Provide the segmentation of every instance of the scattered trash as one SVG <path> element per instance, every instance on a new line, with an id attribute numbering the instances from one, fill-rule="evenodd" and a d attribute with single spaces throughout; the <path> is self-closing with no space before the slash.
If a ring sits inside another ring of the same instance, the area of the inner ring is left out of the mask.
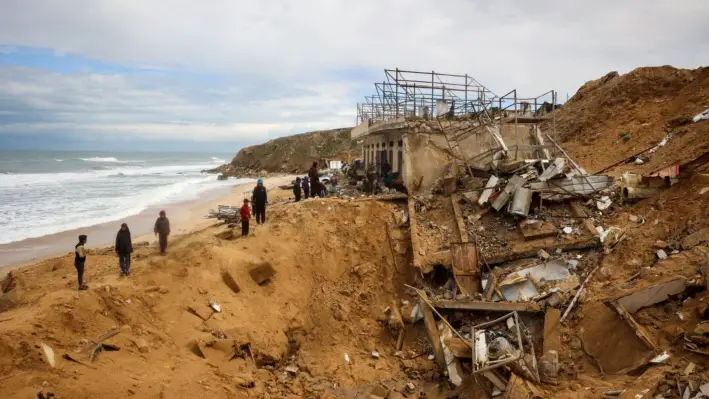
<path id="1" fill-rule="evenodd" d="M 350 355 L 349 357 L 348 353 L 344 353 L 344 358 L 347 363 L 350 363 Z"/>
<path id="2" fill-rule="evenodd" d="M 571 234 L 573 232 L 573 228 L 568 226 L 567 226 L 563 228 L 563 232 L 566 234 Z"/>
<path id="3" fill-rule="evenodd" d="M 669 355 L 666 351 L 661 354 L 655 357 L 650 360 L 650 363 L 657 364 L 662 363 L 669 359 L 670 357 L 670 353 Z"/>
<path id="4" fill-rule="evenodd" d="M 56 365 L 55 359 L 55 355 L 53 349 L 44 343 L 41 343 L 42 349 L 45 359 L 50 366 L 50 367 L 54 368 Z"/>
<path id="5" fill-rule="evenodd" d="M 379 359 L 380 357 L 380 356 L 379 352 L 376 351 L 372 351 L 371 354 L 372 358 L 375 359 Z"/>
<path id="6" fill-rule="evenodd" d="M 612 201 L 609 196 L 602 196 L 600 200 L 596 202 L 597 209 L 602 211 L 607 209 L 612 205 Z"/>
<path id="7" fill-rule="evenodd" d="M 693 117 L 693 119 L 692 119 L 694 123 L 698 122 L 701 120 L 705 120 L 709 119 L 709 107 L 702 112 Z"/>
<path id="8" fill-rule="evenodd" d="M 209 305 L 215 312 L 220 313 L 221 311 L 221 307 L 218 303 L 213 300 L 209 300 Z"/>

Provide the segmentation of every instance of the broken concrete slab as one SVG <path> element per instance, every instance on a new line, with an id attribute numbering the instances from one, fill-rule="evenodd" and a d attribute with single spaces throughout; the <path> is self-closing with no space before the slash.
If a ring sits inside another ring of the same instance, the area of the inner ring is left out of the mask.
<path id="1" fill-rule="evenodd" d="M 269 281 L 276 273 L 276 272 L 272 265 L 268 261 L 254 267 L 249 270 L 249 273 L 253 280 L 259 285 L 261 285 Z"/>
<path id="2" fill-rule="evenodd" d="M 446 370 L 446 363 L 445 356 L 441 342 L 439 331 L 434 318 L 432 310 L 427 302 L 426 293 L 421 292 L 420 306 L 424 315 L 424 324 L 429 338 L 429 342 L 431 343 L 436 361 L 441 370 Z"/>
<path id="3" fill-rule="evenodd" d="M 490 178 L 487 182 L 483 191 L 477 203 L 481 206 L 485 205 L 488 201 L 493 192 L 494 187 L 496 187 L 499 181 L 499 178 L 495 176 L 490 176 Z"/>
<path id="4" fill-rule="evenodd" d="M 228 270 L 222 270 L 222 274 L 221 272 L 223 282 L 235 293 L 239 293 L 241 290 L 238 284 L 232 275 Z"/>
<path id="5" fill-rule="evenodd" d="M 385 399 L 389 397 L 391 391 L 392 390 L 382 384 L 379 384 L 373 388 L 369 395 L 369 399 Z"/>
<path id="6" fill-rule="evenodd" d="M 613 300 L 619 303 L 626 310 L 631 314 L 636 312 L 641 308 L 653 305 L 667 300 L 670 296 L 679 294 L 687 289 L 687 282 L 684 277 L 678 276 L 662 282 L 655 283 L 649 286 L 634 289 L 619 296 L 616 296 Z"/>
<path id="7" fill-rule="evenodd" d="M 507 184 L 504 189 L 500 192 L 498 196 L 492 204 L 492 208 L 499 212 L 509 201 L 515 191 L 526 184 L 527 180 L 519 175 L 513 175 L 509 180 Z"/>
<path id="8" fill-rule="evenodd" d="M 140 338 L 134 338 L 133 341 L 134 343 L 141 353 L 148 353 L 150 352 L 150 348 L 148 344 L 144 339 Z"/>
<path id="9" fill-rule="evenodd" d="M 472 359 L 472 349 L 469 344 L 462 339 L 458 337 L 452 337 L 448 338 L 445 338 L 443 344 L 449 348 L 457 358 L 468 359 Z"/>
<path id="10" fill-rule="evenodd" d="M 205 321 L 209 319 L 214 313 L 213 309 L 207 305 L 196 302 L 188 307 L 188 311 L 193 314 L 199 317 Z"/>
<path id="11" fill-rule="evenodd" d="M 559 175 L 563 174 L 566 164 L 565 158 L 556 158 L 552 164 L 538 177 L 538 181 L 545 182 Z"/>
<path id="12" fill-rule="evenodd" d="M 709 243 L 709 227 L 698 230 L 684 238 L 681 242 L 682 249 L 690 249 L 702 243 Z"/>
<path id="13" fill-rule="evenodd" d="M 628 311 L 621 305 L 616 301 L 611 301 L 607 303 L 607 304 L 618 313 L 618 314 L 628 325 L 633 331 L 636 335 L 647 347 L 653 351 L 657 352 L 657 347 L 649 337 L 647 333 L 643 327 L 639 325 Z"/>
<path id="14" fill-rule="evenodd" d="M 554 236 L 558 233 L 556 227 L 553 223 L 534 220 L 524 220 L 519 223 L 520 230 L 525 240 L 529 240 L 546 237 Z"/>

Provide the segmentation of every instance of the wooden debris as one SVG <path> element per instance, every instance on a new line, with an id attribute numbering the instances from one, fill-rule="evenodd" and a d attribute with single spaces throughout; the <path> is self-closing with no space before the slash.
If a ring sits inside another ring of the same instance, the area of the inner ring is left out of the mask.
<path id="1" fill-rule="evenodd" d="M 249 270 L 249 273 L 253 280 L 259 285 L 263 284 L 270 280 L 272 276 L 276 274 L 275 270 L 271 264 L 267 262 L 261 264 L 254 267 Z"/>
<path id="2" fill-rule="evenodd" d="M 468 359 L 472 359 L 472 351 L 469 344 L 460 338 L 452 336 L 448 338 L 444 338 L 444 343 L 452 352 L 457 358 Z"/>
<path id="3" fill-rule="evenodd" d="M 222 270 L 221 276 L 224 283 L 235 293 L 239 293 L 241 290 L 238 284 L 234 278 L 228 270 Z"/>
<path id="4" fill-rule="evenodd" d="M 554 236 L 558 233 L 556 227 L 553 223 L 547 222 L 538 221 L 534 223 L 530 223 L 526 220 L 519 222 L 520 230 L 525 240 L 530 240 L 552 236 Z"/>
<path id="5" fill-rule="evenodd" d="M 544 321 L 543 350 L 544 355 L 551 350 L 561 352 L 561 338 L 560 329 L 561 325 L 560 320 L 561 316 L 561 312 L 557 309 L 550 307 L 546 309 Z"/>
<path id="6" fill-rule="evenodd" d="M 413 262 L 413 266 L 419 270 L 423 274 L 433 271 L 433 266 L 428 266 L 425 271 L 422 266 L 421 255 L 421 248 L 419 240 L 419 232 L 418 225 L 416 220 L 415 201 L 414 197 L 410 197 L 408 203 L 410 234 Z"/>
<path id="7" fill-rule="evenodd" d="M 424 323 L 434 354 L 436 361 L 441 370 L 446 370 L 446 364 L 445 357 L 440 339 L 440 337 L 436 323 L 433 314 L 432 310 L 427 301 L 426 294 L 419 291 L 419 295 L 421 296 L 420 305 L 424 315 Z"/>
<path id="8" fill-rule="evenodd" d="M 513 311 L 524 312 L 537 312 L 541 311 L 541 307 L 535 302 L 490 302 L 471 300 L 435 300 L 433 303 L 435 307 L 443 309 L 473 310 L 486 311 L 490 311 L 509 312 Z"/>
<path id="9" fill-rule="evenodd" d="M 477 258 L 477 252 L 475 242 L 467 242 L 465 243 L 452 243 L 452 264 L 455 280 L 462 294 L 467 295 L 472 295 L 481 292 L 480 281 L 480 275 Z"/>
<path id="10" fill-rule="evenodd" d="M 487 285 L 485 288 L 484 292 L 484 296 L 486 301 L 492 301 L 492 299 L 494 295 L 497 288 L 498 282 L 498 278 L 496 274 L 494 273 L 490 273 L 487 280 Z"/>
<path id="11" fill-rule="evenodd" d="M 463 377 L 463 370 L 460 362 L 451 349 L 445 344 L 445 340 L 453 337 L 452 329 L 442 322 L 439 328 L 440 332 L 440 343 L 443 350 L 447 372 L 450 382 L 455 386 L 460 386 L 463 382 L 462 375 Z"/>
<path id="12" fill-rule="evenodd" d="M 601 235 L 595 227 L 593 223 L 592 219 L 588 218 L 586 213 L 582 206 L 576 201 L 572 201 L 570 204 L 571 210 L 573 215 L 578 218 L 582 218 L 584 224 L 587 230 L 592 236 L 597 237 Z"/>

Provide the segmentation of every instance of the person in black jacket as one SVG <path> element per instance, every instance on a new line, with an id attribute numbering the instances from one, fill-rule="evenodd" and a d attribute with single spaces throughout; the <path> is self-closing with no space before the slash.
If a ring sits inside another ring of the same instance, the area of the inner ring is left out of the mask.
<path id="1" fill-rule="evenodd" d="M 159 218 L 155 221 L 154 232 L 159 238 L 159 243 L 161 255 L 165 256 L 168 243 L 168 237 L 170 233 L 170 225 L 169 220 L 166 216 L 166 210 L 161 210 L 159 214 Z"/>
<path id="2" fill-rule="evenodd" d="M 254 188 L 252 196 L 252 207 L 254 215 L 255 215 L 257 224 L 261 224 L 265 223 L 266 219 L 265 212 L 266 214 L 267 194 L 267 190 L 263 184 L 263 180 L 259 178 L 257 181 L 257 186 Z"/>
<path id="3" fill-rule="evenodd" d="M 300 201 L 301 197 L 301 178 L 299 177 L 297 177 L 295 181 L 295 183 L 293 187 L 293 190 L 296 202 Z"/>
<path id="4" fill-rule="evenodd" d="M 130 231 L 126 223 L 123 223 L 116 236 L 115 251 L 119 258 L 120 276 L 131 276 L 130 267 L 130 258 L 133 251 L 131 235 Z"/>
<path id="5" fill-rule="evenodd" d="M 83 277 L 86 258 L 86 250 L 84 246 L 87 241 L 87 235 L 79 235 L 79 243 L 75 247 L 75 256 L 74 265 L 77 270 L 78 284 L 78 290 L 87 290 L 88 286 L 84 282 Z"/>
<path id="6" fill-rule="evenodd" d="M 312 165 L 308 172 L 308 176 L 310 181 L 310 193 L 313 198 L 317 195 L 321 193 L 320 184 L 319 179 L 318 164 L 316 160 Z"/>

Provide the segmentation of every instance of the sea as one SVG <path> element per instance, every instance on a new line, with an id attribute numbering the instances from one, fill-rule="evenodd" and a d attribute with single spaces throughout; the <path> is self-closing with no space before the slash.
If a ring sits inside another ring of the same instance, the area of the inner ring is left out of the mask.
<path id="1" fill-rule="evenodd" d="M 196 153 L 65 151 L 0 151 L 0 244 L 4 244 L 118 220 L 137 214 L 149 207 L 197 199 L 209 192 L 232 187 L 240 182 L 234 180 L 218 181 L 216 175 L 201 172 L 226 163 L 234 154 Z"/>

